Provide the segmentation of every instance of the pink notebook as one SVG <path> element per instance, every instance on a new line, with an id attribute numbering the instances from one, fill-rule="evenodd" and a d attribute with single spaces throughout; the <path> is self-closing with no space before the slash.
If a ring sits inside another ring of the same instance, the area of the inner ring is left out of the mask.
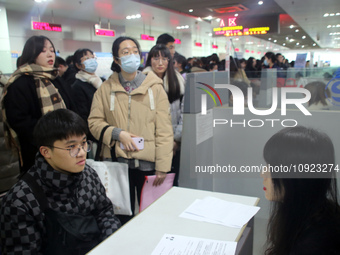
<path id="1" fill-rule="evenodd" d="M 142 211 L 165 193 L 173 186 L 174 176 L 175 178 L 175 173 L 170 173 L 169 175 L 168 173 L 162 185 L 156 187 L 152 185 L 156 177 L 156 175 L 146 176 L 145 179 L 141 194 L 141 200 L 140 207 L 139 211 L 141 212 Z"/>

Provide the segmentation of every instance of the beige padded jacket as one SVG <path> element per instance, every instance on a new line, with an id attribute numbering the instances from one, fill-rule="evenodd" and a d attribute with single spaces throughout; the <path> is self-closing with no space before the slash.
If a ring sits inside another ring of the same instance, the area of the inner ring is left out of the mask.
<path id="1" fill-rule="evenodd" d="M 167 95 L 163 88 L 163 81 L 151 71 L 139 87 L 128 94 L 120 83 L 118 73 L 113 73 L 108 80 L 104 82 L 94 95 L 88 122 L 90 131 L 95 138 L 99 140 L 101 132 L 105 126 L 110 125 L 104 133 L 102 153 L 104 157 L 111 157 L 110 153 L 110 149 L 116 142 L 115 151 L 117 157 L 123 157 L 129 159 L 136 159 L 155 162 L 155 170 L 165 172 L 170 171 L 171 167 L 173 143 L 173 133 L 171 119 L 170 109 Z M 113 141 L 112 140 L 112 132 L 115 127 L 121 128 L 123 130 L 144 138 L 144 149 L 137 152 L 128 152 L 121 149 L 118 141 Z"/>

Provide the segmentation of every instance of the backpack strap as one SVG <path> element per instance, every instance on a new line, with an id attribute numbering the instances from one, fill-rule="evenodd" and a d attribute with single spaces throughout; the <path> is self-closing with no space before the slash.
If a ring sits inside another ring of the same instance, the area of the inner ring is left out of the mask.
<path id="1" fill-rule="evenodd" d="M 42 188 L 39 186 L 34 177 L 27 173 L 26 174 L 22 176 L 21 180 L 25 181 L 27 184 L 31 189 L 35 198 L 37 199 L 40 205 L 41 209 L 41 211 L 46 211 L 44 210 L 48 209 L 48 201 Z"/>
<path id="2" fill-rule="evenodd" d="M 105 126 L 103 129 L 102 129 L 98 143 L 97 149 L 95 157 L 95 161 L 99 161 L 100 159 L 100 155 L 102 147 L 103 141 L 103 137 L 105 132 L 108 127 L 110 127 L 110 125 Z"/>

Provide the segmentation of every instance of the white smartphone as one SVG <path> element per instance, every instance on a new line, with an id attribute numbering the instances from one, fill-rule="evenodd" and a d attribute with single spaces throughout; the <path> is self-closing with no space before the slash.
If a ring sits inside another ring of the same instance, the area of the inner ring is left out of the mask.
<path id="1" fill-rule="evenodd" d="M 143 150 L 144 148 L 144 138 L 142 137 L 132 137 L 132 139 L 136 145 L 139 150 Z M 123 144 L 121 142 L 120 144 L 120 148 L 124 150 L 125 150 L 125 148 Z"/>

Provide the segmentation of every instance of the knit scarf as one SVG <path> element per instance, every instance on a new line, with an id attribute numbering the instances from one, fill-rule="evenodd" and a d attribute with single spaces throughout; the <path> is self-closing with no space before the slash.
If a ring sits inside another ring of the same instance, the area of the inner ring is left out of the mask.
<path id="1" fill-rule="evenodd" d="M 43 67 L 39 65 L 33 64 L 25 64 L 17 69 L 12 75 L 5 86 L 1 100 L 1 109 L 3 117 L 4 127 L 4 133 L 6 145 L 14 151 L 16 150 L 19 154 L 20 160 L 22 165 L 20 145 L 17 136 L 16 132 L 12 129 L 7 121 L 5 105 L 4 104 L 4 99 L 7 93 L 9 86 L 14 83 L 17 79 L 23 75 L 28 75 L 33 76 L 35 83 L 37 95 L 39 100 L 42 114 L 43 115 L 51 111 L 62 108 L 67 108 L 57 88 L 55 88 L 51 81 L 57 78 L 58 70 L 54 68 L 49 68 Z"/>
<path id="2" fill-rule="evenodd" d="M 90 83 L 92 85 L 97 89 L 101 86 L 102 82 L 102 81 L 99 76 L 98 76 L 94 74 L 90 74 L 82 70 L 80 70 L 76 75 L 75 77 L 80 80 L 84 82 Z"/>

